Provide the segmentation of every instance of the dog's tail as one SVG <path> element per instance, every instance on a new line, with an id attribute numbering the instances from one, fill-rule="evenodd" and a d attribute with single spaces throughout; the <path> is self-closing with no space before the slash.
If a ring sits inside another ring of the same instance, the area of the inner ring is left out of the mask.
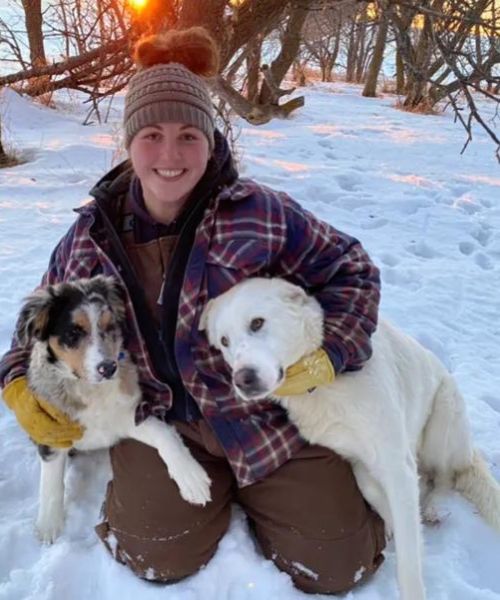
<path id="1" fill-rule="evenodd" d="M 494 528 L 500 532 L 500 485 L 494 478 L 490 472 L 486 462 L 477 449 L 474 448 L 471 463 L 463 469 L 457 472 L 454 487 L 458 491 L 477 508 L 485 520 Z"/>

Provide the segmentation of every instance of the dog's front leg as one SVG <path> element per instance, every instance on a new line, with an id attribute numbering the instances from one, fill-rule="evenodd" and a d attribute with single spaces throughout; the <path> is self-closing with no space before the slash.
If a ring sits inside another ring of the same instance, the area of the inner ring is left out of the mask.
<path id="1" fill-rule="evenodd" d="M 43 446 L 39 446 L 40 462 L 41 468 L 40 477 L 39 500 L 39 506 L 38 515 L 36 523 L 36 529 L 39 539 L 44 543 L 52 544 L 62 531 L 64 524 L 64 475 L 67 452 L 63 450 L 57 450 Z"/>
<path id="2" fill-rule="evenodd" d="M 193 457 L 175 427 L 164 423 L 154 417 L 150 417 L 138 426 L 133 426 L 128 436 L 155 448 L 166 465 L 170 476 L 176 483 L 183 498 L 188 502 L 195 504 L 204 505 L 211 500 L 210 487 L 211 481 L 205 470 Z"/>

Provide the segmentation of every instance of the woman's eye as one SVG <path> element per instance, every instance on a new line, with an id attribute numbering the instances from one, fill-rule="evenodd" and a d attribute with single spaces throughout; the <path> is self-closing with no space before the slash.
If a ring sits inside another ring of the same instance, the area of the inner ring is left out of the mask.
<path id="1" fill-rule="evenodd" d="M 222 336 L 220 341 L 221 345 L 225 347 L 229 347 L 229 340 L 226 336 Z"/>
<path id="2" fill-rule="evenodd" d="M 183 134 L 183 136 L 182 136 L 185 141 L 193 141 L 197 140 L 197 137 L 189 133 L 185 133 L 187 134 Z"/>
<path id="3" fill-rule="evenodd" d="M 144 139 L 146 139 L 152 141 L 158 141 L 158 140 L 160 137 L 159 133 L 155 132 L 152 132 L 144 135 Z"/>
<path id="4" fill-rule="evenodd" d="M 250 324 L 250 329 L 252 332 L 256 332 L 260 330 L 264 324 L 265 320 L 262 318 L 253 318 Z"/>

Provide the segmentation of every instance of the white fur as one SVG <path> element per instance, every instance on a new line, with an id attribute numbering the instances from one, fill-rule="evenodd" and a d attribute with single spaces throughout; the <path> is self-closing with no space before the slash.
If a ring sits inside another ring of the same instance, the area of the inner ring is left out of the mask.
<path id="1" fill-rule="evenodd" d="M 422 572 L 422 537 L 419 504 L 419 471 L 424 482 L 422 504 L 425 518 L 436 519 L 435 499 L 446 489 L 455 488 L 476 506 L 487 521 L 500 532 L 500 487 L 490 474 L 484 461 L 473 447 L 466 416 L 464 401 L 451 377 L 437 358 L 411 338 L 382 320 L 373 336 L 373 356 L 361 370 L 338 375 L 332 384 L 320 387 L 311 393 L 274 399 L 283 405 L 305 439 L 332 449 L 350 461 L 359 486 L 366 499 L 384 519 L 388 532 L 393 532 L 396 548 L 398 578 L 402 600 L 424 600 L 425 594 Z M 209 303 L 202 317 L 201 328 L 207 329 L 210 342 L 222 351 L 235 376 L 238 369 L 250 368 L 257 372 L 261 388 L 259 392 L 246 393 L 236 389 L 243 400 L 256 401 L 273 394 L 282 381 L 282 371 L 322 345 L 323 315 L 318 302 L 284 280 L 255 278 L 243 282 Z M 266 320 L 260 331 L 252 332 L 249 325 L 254 318 L 262 318 Z M 223 336 L 230 344 L 226 347 L 220 343 Z"/>
<path id="2" fill-rule="evenodd" d="M 100 315 L 100 307 L 96 304 L 88 304 L 85 311 L 90 323 L 91 337 L 86 351 L 84 363 L 85 379 L 90 383 L 99 383 L 103 378 L 99 375 L 97 367 L 100 362 L 108 358 L 104 342 L 101 338 L 98 324 Z"/>
<path id="3" fill-rule="evenodd" d="M 80 401 L 82 405 L 77 411 L 76 419 L 85 429 L 84 436 L 73 444 L 76 450 L 92 450 L 110 447 L 122 439 L 128 438 L 135 439 L 156 449 L 165 463 L 170 476 L 178 485 L 181 496 L 190 503 L 204 505 L 211 499 L 210 490 L 211 481 L 205 470 L 192 456 L 175 427 L 161 422 L 152 416 L 136 427 L 134 422 L 136 406 L 140 398 L 140 392 L 135 373 L 128 372 L 127 376 L 135 378 L 131 389 L 132 393 L 125 393 L 121 385 L 121 374 L 112 380 L 93 385 L 78 381 L 71 381 L 70 387 L 73 400 Z M 63 500 L 64 492 L 64 468 L 67 451 L 55 449 L 55 454 L 41 461 L 40 492 L 39 509 L 36 527 L 39 538 L 46 543 L 52 543 L 62 531 L 64 520 Z M 121 364 L 119 369 L 130 370 L 132 366 L 127 359 L 125 366 Z"/>
<path id="4" fill-rule="evenodd" d="M 170 476 L 178 485 L 181 496 L 190 503 L 203 505 L 211 500 L 210 489 L 211 482 L 207 473 L 193 457 L 174 427 L 151 416 L 139 425 L 135 425 L 135 414 L 141 395 L 136 369 L 127 353 L 123 351 L 121 337 L 118 333 L 113 336 L 99 330 L 99 314 L 95 303 L 86 303 L 82 308 L 87 314 L 91 328 L 90 337 L 83 360 L 84 372 L 77 376 L 64 360 L 52 361 L 48 359 L 48 341 L 33 340 L 28 373 L 28 378 L 31 389 L 84 427 L 84 436 L 73 444 L 74 449 L 83 451 L 107 448 L 126 438 L 135 439 L 156 449 L 165 463 Z M 52 449 L 41 461 L 40 492 L 39 510 L 36 526 L 40 540 L 49 543 L 53 542 L 62 530 L 64 522 L 64 475 L 67 450 Z M 97 366 L 104 360 L 114 360 L 118 366 L 116 372 L 109 380 L 99 375 Z M 39 307 L 34 303 L 27 305 L 33 311 L 24 313 L 30 318 Z M 48 305 L 39 303 L 43 310 Z"/>

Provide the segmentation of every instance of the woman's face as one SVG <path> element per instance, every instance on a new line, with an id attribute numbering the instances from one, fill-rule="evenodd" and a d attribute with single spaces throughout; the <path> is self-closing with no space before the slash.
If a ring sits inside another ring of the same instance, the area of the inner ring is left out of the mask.
<path id="1" fill-rule="evenodd" d="M 141 181 L 146 208 L 153 218 L 159 222 L 168 224 L 180 213 L 190 193 L 204 174 L 210 156 L 208 139 L 198 128 L 180 123 L 160 123 L 141 129 L 134 137 L 129 148 L 129 156 L 136 174 Z"/>

